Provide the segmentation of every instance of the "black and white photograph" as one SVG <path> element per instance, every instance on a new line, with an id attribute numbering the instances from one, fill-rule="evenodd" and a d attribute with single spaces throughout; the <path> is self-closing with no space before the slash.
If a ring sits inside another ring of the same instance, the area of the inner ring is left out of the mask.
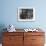
<path id="1" fill-rule="evenodd" d="M 21 21 L 34 21 L 35 19 L 35 9 L 34 8 L 26 7 L 21 7 L 19 8 L 18 9 L 18 20 Z"/>

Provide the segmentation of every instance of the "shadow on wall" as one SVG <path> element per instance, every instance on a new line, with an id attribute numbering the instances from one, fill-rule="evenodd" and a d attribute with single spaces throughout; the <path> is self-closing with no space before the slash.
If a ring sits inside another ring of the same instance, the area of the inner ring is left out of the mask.
<path id="1" fill-rule="evenodd" d="M 2 43 L 2 36 L 4 35 L 1 33 L 7 31 L 3 29 L 7 27 L 3 24 L 0 24 L 0 43 Z"/>

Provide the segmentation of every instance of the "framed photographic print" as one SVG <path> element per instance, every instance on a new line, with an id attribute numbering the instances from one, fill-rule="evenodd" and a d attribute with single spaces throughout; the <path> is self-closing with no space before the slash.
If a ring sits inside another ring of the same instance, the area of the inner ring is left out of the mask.
<path id="1" fill-rule="evenodd" d="M 35 8 L 27 7 L 19 7 L 18 10 L 18 21 L 35 21 Z"/>

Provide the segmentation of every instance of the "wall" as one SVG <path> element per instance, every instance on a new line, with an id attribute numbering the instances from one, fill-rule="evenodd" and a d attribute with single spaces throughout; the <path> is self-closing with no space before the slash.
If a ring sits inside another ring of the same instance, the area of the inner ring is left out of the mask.
<path id="1" fill-rule="evenodd" d="M 46 0 L 0 0 L 0 9 L 1 7 L 0 12 L 1 12 L 0 15 L 0 25 L 3 25 L 3 27 L 9 25 L 9 24 L 13 24 L 16 28 L 22 28 L 20 29 L 27 28 L 31 27 L 30 28 L 32 27 L 33 28 L 39 27 L 39 26 L 43 28 L 46 28 L 46 7 L 45 3 L 46 5 Z M 31 22 L 19 22 L 17 19 L 17 8 L 19 7 L 34 7 L 35 9 L 36 20 Z"/>
<path id="2" fill-rule="evenodd" d="M 21 29 L 26 28 L 30 28 L 28 27 L 32 28 L 30 27 L 36 28 L 34 27 L 39 27 L 39 26 L 43 28 L 46 28 L 46 20 L 45 22 L 46 18 L 46 7 L 45 3 L 46 5 L 46 0 L 0 0 L 0 26 L 1 24 L 0 28 L 2 25 L 2 27 L 6 26 L 10 24 L 12 24 L 17 28 L 23 28 Z M 36 20 L 33 22 L 19 22 L 17 19 L 17 8 L 19 7 L 34 7 L 35 9 Z"/>

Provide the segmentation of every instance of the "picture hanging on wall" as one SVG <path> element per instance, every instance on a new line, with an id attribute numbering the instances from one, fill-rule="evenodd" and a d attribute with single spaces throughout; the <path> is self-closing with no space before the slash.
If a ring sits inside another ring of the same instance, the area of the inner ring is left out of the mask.
<path id="1" fill-rule="evenodd" d="M 18 21 L 35 21 L 35 8 L 27 7 L 19 7 L 18 10 Z"/>

